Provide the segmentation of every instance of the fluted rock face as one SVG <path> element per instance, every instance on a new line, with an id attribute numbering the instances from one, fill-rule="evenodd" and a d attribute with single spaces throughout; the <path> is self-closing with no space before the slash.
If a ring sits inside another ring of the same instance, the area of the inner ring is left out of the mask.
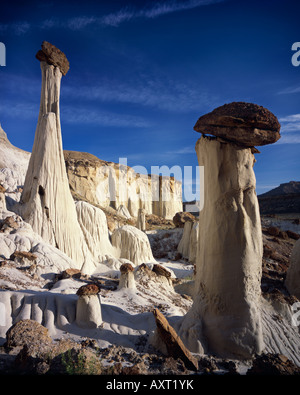
<path id="1" fill-rule="evenodd" d="M 95 269 L 97 263 L 102 262 L 106 260 L 106 255 L 110 255 L 113 256 L 117 254 L 116 250 L 112 245 L 109 239 L 109 235 L 106 216 L 102 210 L 83 201 L 76 202 L 76 209 L 78 221 L 91 259 L 87 259 L 82 268 L 82 273 L 92 273 Z"/>
<path id="2" fill-rule="evenodd" d="M 133 226 L 125 225 L 115 230 L 112 235 L 112 244 L 117 250 L 118 248 L 119 257 L 127 259 L 136 265 L 143 263 L 152 262 L 156 262 L 152 254 L 150 243 L 148 238 L 146 234 L 140 230 Z"/>
<path id="3" fill-rule="evenodd" d="M 21 200 L 22 204 L 22 215 L 25 221 L 31 224 L 34 231 L 40 235 L 47 242 L 55 246 L 72 258 L 80 269 L 84 260 L 84 253 L 83 238 L 77 218 L 75 206 L 70 190 L 64 162 L 59 111 L 60 87 L 62 74 L 59 68 L 42 61 L 41 65 L 42 75 L 42 84 L 40 110 L 33 148 L 27 172 Z"/>
<path id="4" fill-rule="evenodd" d="M 255 176 L 253 170 L 254 158 L 250 148 L 243 148 L 230 143 L 222 143 L 214 139 L 201 137 L 197 143 L 196 148 L 199 164 L 205 168 L 205 200 L 204 207 L 199 216 L 200 227 L 199 232 L 194 299 L 194 303 L 192 308 L 185 318 L 181 333 L 192 350 L 202 351 L 206 349 L 222 356 L 234 355 L 239 357 L 246 358 L 262 350 L 263 344 L 261 321 L 259 309 L 261 293 L 260 289 L 262 252 L 262 240 L 260 218 L 258 203 L 255 191 Z"/>

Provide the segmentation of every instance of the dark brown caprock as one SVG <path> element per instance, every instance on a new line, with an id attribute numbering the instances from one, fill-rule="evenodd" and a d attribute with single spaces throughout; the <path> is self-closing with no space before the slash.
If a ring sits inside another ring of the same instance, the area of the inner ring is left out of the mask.
<path id="1" fill-rule="evenodd" d="M 275 143 L 280 137 L 280 124 L 276 116 L 264 107 L 252 103 L 238 102 L 233 102 L 217 108 L 211 112 L 200 117 L 194 127 L 194 130 L 203 134 L 210 134 L 238 144 L 247 147 L 252 147 Z"/>
<path id="2" fill-rule="evenodd" d="M 65 54 L 60 50 L 56 47 L 50 43 L 46 41 L 45 40 L 42 44 L 42 49 L 37 52 L 36 57 L 39 61 L 44 61 L 59 68 L 61 72 L 64 76 L 66 75 L 70 67 L 69 62 Z"/>

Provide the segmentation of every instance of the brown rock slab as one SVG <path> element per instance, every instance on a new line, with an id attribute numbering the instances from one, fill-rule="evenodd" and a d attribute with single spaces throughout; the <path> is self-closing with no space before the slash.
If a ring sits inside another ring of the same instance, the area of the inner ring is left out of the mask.
<path id="1" fill-rule="evenodd" d="M 91 295 L 95 295 L 99 293 L 100 291 L 100 289 L 98 285 L 93 283 L 85 285 L 84 285 L 78 289 L 76 294 L 79 296 Z"/>
<path id="2" fill-rule="evenodd" d="M 133 266 L 129 263 L 125 263 L 121 265 L 120 268 L 120 272 L 123 273 L 133 272 L 134 270 Z"/>
<path id="3" fill-rule="evenodd" d="M 10 256 L 10 260 L 17 260 L 22 262 L 31 261 L 35 261 L 37 258 L 38 257 L 34 254 L 29 252 L 21 251 L 16 251 Z"/>
<path id="4" fill-rule="evenodd" d="M 159 310 L 155 309 L 153 312 L 155 319 L 159 336 L 166 346 L 169 356 L 177 359 L 181 359 L 187 368 L 194 371 L 198 371 L 198 361 L 190 352 L 185 346 L 180 338 L 172 326 L 170 326 L 167 320 Z"/>
<path id="5" fill-rule="evenodd" d="M 37 52 L 36 57 L 39 61 L 44 61 L 53 66 L 58 67 L 63 75 L 66 75 L 69 69 L 69 62 L 65 54 L 60 50 L 56 47 L 50 43 L 46 41 L 43 41 L 42 45 L 42 49 Z"/>
<path id="6" fill-rule="evenodd" d="M 77 279 L 81 277 L 81 271 L 79 269 L 69 268 L 65 270 L 61 273 L 61 278 L 64 279 L 73 278 Z"/>
<path id="7" fill-rule="evenodd" d="M 164 276 L 164 277 L 169 278 L 171 277 L 171 273 L 161 265 L 159 264 L 154 264 L 153 267 L 152 271 L 156 273 L 157 275 Z"/>
<path id="8" fill-rule="evenodd" d="M 211 112 L 200 117 L 194 127 L 195 131 L 205 134 L 210 134 L 239 144 L 248 147 L 258 146 L 275 143 L 280 137 L 280 124 L 276 116 L 264 107 L 252 103 L 238 102 L 234 102 L 218 107 Z"/>

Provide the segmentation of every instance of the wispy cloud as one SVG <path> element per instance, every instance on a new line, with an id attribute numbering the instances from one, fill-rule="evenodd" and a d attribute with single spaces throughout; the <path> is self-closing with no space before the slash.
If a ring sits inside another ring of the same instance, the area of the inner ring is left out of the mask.
<path id="1" fill-rule="evenodd" d="M 227 0 L 197 0 L 177 1 L 173 0 L 171 1 L 159 2 L 154 5 L 155 6 L 139 9 L 127 7 L 116 12 L 99 17 L 98 18 L 86 16 L 78 18 L 73 18 L 68 21 L 68 26 L 73 29 L 79 30 L 89 25 L 94 24 L 105 26 L 111 26 L 116 27 L 125 22 L 137 19 L 153 19 L 167 14 L 196 8 L 207 5 L 223 2 Z"/>
<path id="2" fill-rule="evenodd" d="M 62 122 L 69 124 L 78 124 L 95 125 L 104 126 L 123 127 L 127 127 L 140 128 L 149 127 L 149 123 L 141 117 L 129 115 L 128 114 L 122 115 L 117 114 L 112 112 L 107 112 L 99 110 L 93 110 L 86 108 L 70 106 L 64 106 L 62 110 L 61 118 Z"/>
<path id="3" fill-rule="evenodd" d="M 61 20 L 57 18 L 49 18 L 36 24 L 25 21 L 21 21 L 10 24 L 0 24 L 0 32 L 11 32 L 17 35 L 21 35 L 26 33 L 33 27 L 48 30 L 54 28 L 67 28 L 73 30 L 81 30 L 87 27 L 94 26 L 106 27 L 104 26 L 118 27 L 123 23 L 139 19 L 153 19 L 164 15 L 210 5 L 223 2 L 228 0 L 169 0 L 167 1 L 159 1 L 154 5 L 138 9 L 134 7 L 129 7 L 123 8 L 115 12 L 100 16 L 90 15 L 82 15 L 77 17 L 73 17 L 66 20 Z"/>
<path id="4" fill-rule="evenodd" d="M 300 85 L 298 85 L 294 86 L 288 87 L 278 92 L 278 94 L 289 94 L 300 93 Z"/>
<path id="5" fill-rule="evenodd" d="M 192 146 L 187 146 L 189 147 L 184 147 L 176 150 L 168 151 L 164 154 L 171 155 L 178 155 L 191 154 L 195 154 L 195 148 Z"/>
<path id="6" fill-rule="evenodd" d="M 279 122 L 281 123 L 281 137 L 278 141 L 277 144 L 296 144 L 300 143 L 300 114 L 293 114 L 291 115 L 279 118 Z"/>
<path id="7" fill-rule="evenodd" d="M 87 101 L 93 101 L 97 100 L 103 102 L 137 104 L 145 107 L 149 107 L 171 112 L 187 113 L 191 111 L 198 111 L 200 105 L 209 106 L 213 106 L 216 100 L 214 96 L 204 91 L 202 91 L 187 82 L 183 83 L 169 79 L 161 75 L 153 77 L 151 76 L 136 76 L 134 80 L 124 82 L 109 80 L 110 81 L 103 80 L 93 85 L 83 85 L 79 91 L 76 86 L 64 86 L 64 95 L 71 98 L 75 97 L 79 99 L 83 99 Z"/>
<path id="8" fill-rule="evenodd" d="M 70 124 L 96 125 L 103 126 L 110 126 L 140 128 L 149 127 L 150 123 L 141 117 L 127 114 L 121 115 L 114 112 L 107 112 L 83 107 L 79 107 L 68 105 L 64 105 L 61 109 L 61 119 L 63 123 Z M 0 104 L 0 117 L 18 118 L 20 120 L 37 120 L 39 111 L 39 107 L 37 103 L 21 102 L 10 102 L 8 101 L 4 104 Z"/>
<path id="9" fill-rule="evenodd" d="M 31 24 L 26 21 L 19 21 L 21 22 L 17 22 L 10 24 L 0 24 L 0 32 L 4 33 L 5 32 L 11 32 L 16 35 L 22 35 L 26 33 L 30 30 L 31 26 Z"/>

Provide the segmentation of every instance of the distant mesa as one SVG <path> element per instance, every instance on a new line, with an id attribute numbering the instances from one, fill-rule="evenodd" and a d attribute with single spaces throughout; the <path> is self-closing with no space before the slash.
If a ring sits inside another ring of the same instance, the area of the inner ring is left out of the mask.
<path id="1" fill-rule="evenodd" d="M 265 108 L 256 104 L 241 102 L 231 102 L 215 109 L 211 112 L 200 117 L 194 126 L 194 130 L 203 134 L 210 134 L 239 144 L 246 147 L 252 147 L 275 143 L 280 137 L 280 123 L 275 115 Z"/>
<path id="2" fill-rule="evenodd" d="M 289 181 L 291 182 L 281 184 L 277 187 L 269 191 L 258 196 L 261 214 L 275 214 L 300 213 L 300 181 Z"/>
<path id="3" fill-rule="evenodd" d="M 267 192 L 260 195 L 258 196 L 261 197 L 268 197 L 285 195 L 294 194 L 300 194 L 300 181 L 289 181 L 291 182 L 281 184 L 277 187 Z"/>
<path id="4" fill-rule="evenodd" d="M 51 65 L 58 67 L 63 75 L 65 76 L 67 73 L 70 67 L 69 62 L 65 54 L 60 50 L 56 47 L 50 43 L 46 41 L 43 41 L 42 45 L 42 49 L 37 52 L 36 57 L 39 61 L 44 61 Z"/>

